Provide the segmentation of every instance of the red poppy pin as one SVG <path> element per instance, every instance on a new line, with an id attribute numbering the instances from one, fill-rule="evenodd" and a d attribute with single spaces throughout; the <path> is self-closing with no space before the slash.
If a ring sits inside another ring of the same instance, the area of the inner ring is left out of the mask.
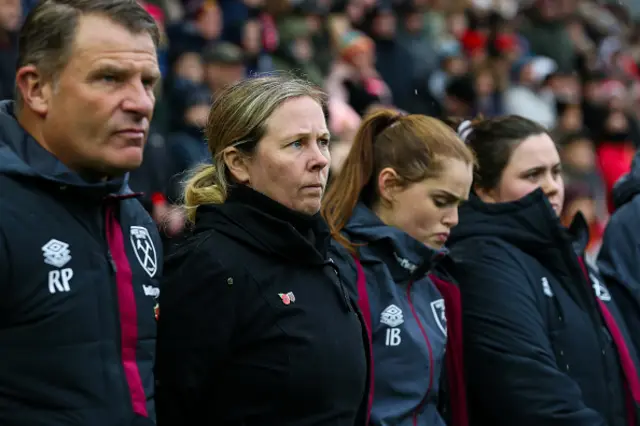
<path id="1" fill-rule="evenodd" d="M 278 294 L 282 301 L 285 305 L 289 305 L 291 303 L 295 302 L 295 297 L 292 291 L 287 293 L 280 293 Z"/>
<path id="2" fill-rule="evenodd" d="M 159 310 L 159 305 L 157 302 L 156 305 L 154 307 L 154 311 L 155 319 L 158 320 L 159 316 L 160 308 Z"/>

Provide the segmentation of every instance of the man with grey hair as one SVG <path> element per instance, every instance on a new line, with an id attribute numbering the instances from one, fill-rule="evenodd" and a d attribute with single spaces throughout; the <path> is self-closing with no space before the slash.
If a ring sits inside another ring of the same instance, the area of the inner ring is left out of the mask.
<path id="1" fill-rule="evenodd" d="M 160 76 L 156 52 L 159 36 L 154 19 L 133 0 L 42 0 L 29 14 L 20 32 L 15 104 L 10 101 L 0 103 L 0 315 L 0 426 L 139 426 L 155 424 L 153 363 L 155 355 L 157 281 L 162 271 L 162 254 L 156 227 L 127 185 L 127 172 L 140 165 L 154 105 L 154 87 Z"/>

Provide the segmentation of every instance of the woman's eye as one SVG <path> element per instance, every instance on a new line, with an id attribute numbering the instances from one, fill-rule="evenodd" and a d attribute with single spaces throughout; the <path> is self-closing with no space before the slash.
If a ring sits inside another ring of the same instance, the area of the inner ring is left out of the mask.
<path id="1" fill-rule="evenodd" d="M 539 177 L 540 173 L 539 172 L 536 172 L 532 173 L 525 175 L 525 179 L 529 180 L 530 181 L 537 181 Z"/>
<path id="2" fill-rule="evenodd" d="M 321 139 L 320 141 L 319 139 L 319 144 L 324 147 L 328 147 L 330 144 L 330 140 L 328 139 Z"/>
<path id="3" fill-rule="evenodd" d="M 434 199 L 434 203 L 436 207 L 441 208 L 447 206 L 448 202 L 446 200 L 440 199 Z"/>

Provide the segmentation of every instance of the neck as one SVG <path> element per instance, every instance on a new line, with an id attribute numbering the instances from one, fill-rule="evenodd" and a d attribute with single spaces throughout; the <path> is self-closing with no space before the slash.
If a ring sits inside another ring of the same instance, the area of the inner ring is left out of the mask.
<path id="1" fill-rule="evenodd" d="M 390 219 L 390 213 L 388 209 L 382 206 L 382 203 L 378 201 L 379 202 L 375 202 L 372 206 L 371 209 L 376 215 L 385 225 L 390 226 L 394 226 L 391 220 Z"/>
<path id="2" fill-rule="evenodd" d="M 0 29 L 0 46 L 4 45 L 8 45 L 10 41 L 9 34 L 8 32 L 2 29 Z"/>
<path id="3" fill-rule="evenodd" d="M 15 115 L 18 122 L 23 129 L 46 150 L 55 155 L 55 154 L 46 142 L 42 132 L 41 124 L 41 120 L 23 106 L 22 105 L 19 109 L 16 103 Z"/>

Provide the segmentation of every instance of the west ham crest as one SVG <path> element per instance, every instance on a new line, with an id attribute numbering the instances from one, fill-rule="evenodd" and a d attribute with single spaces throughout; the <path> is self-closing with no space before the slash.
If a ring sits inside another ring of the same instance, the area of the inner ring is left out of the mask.
<path id="1" fill-rule="evenodd" d="M 443 299 L 439 299 L 430 303 L 431 307 L 436 323 L 445 336 L 447 333 L 447 322 L 445 310 L 445 304 Z"/>
<path id="2" fill-rule="evenodd" d="M 130 231 L 130 238 L 134 253 L 141 266 L 150 277 L 154 277 L 158 269 L 156 249 L 155 248 L 151 237 L 147 228 L 139 226 L 131 226 Z"/>

